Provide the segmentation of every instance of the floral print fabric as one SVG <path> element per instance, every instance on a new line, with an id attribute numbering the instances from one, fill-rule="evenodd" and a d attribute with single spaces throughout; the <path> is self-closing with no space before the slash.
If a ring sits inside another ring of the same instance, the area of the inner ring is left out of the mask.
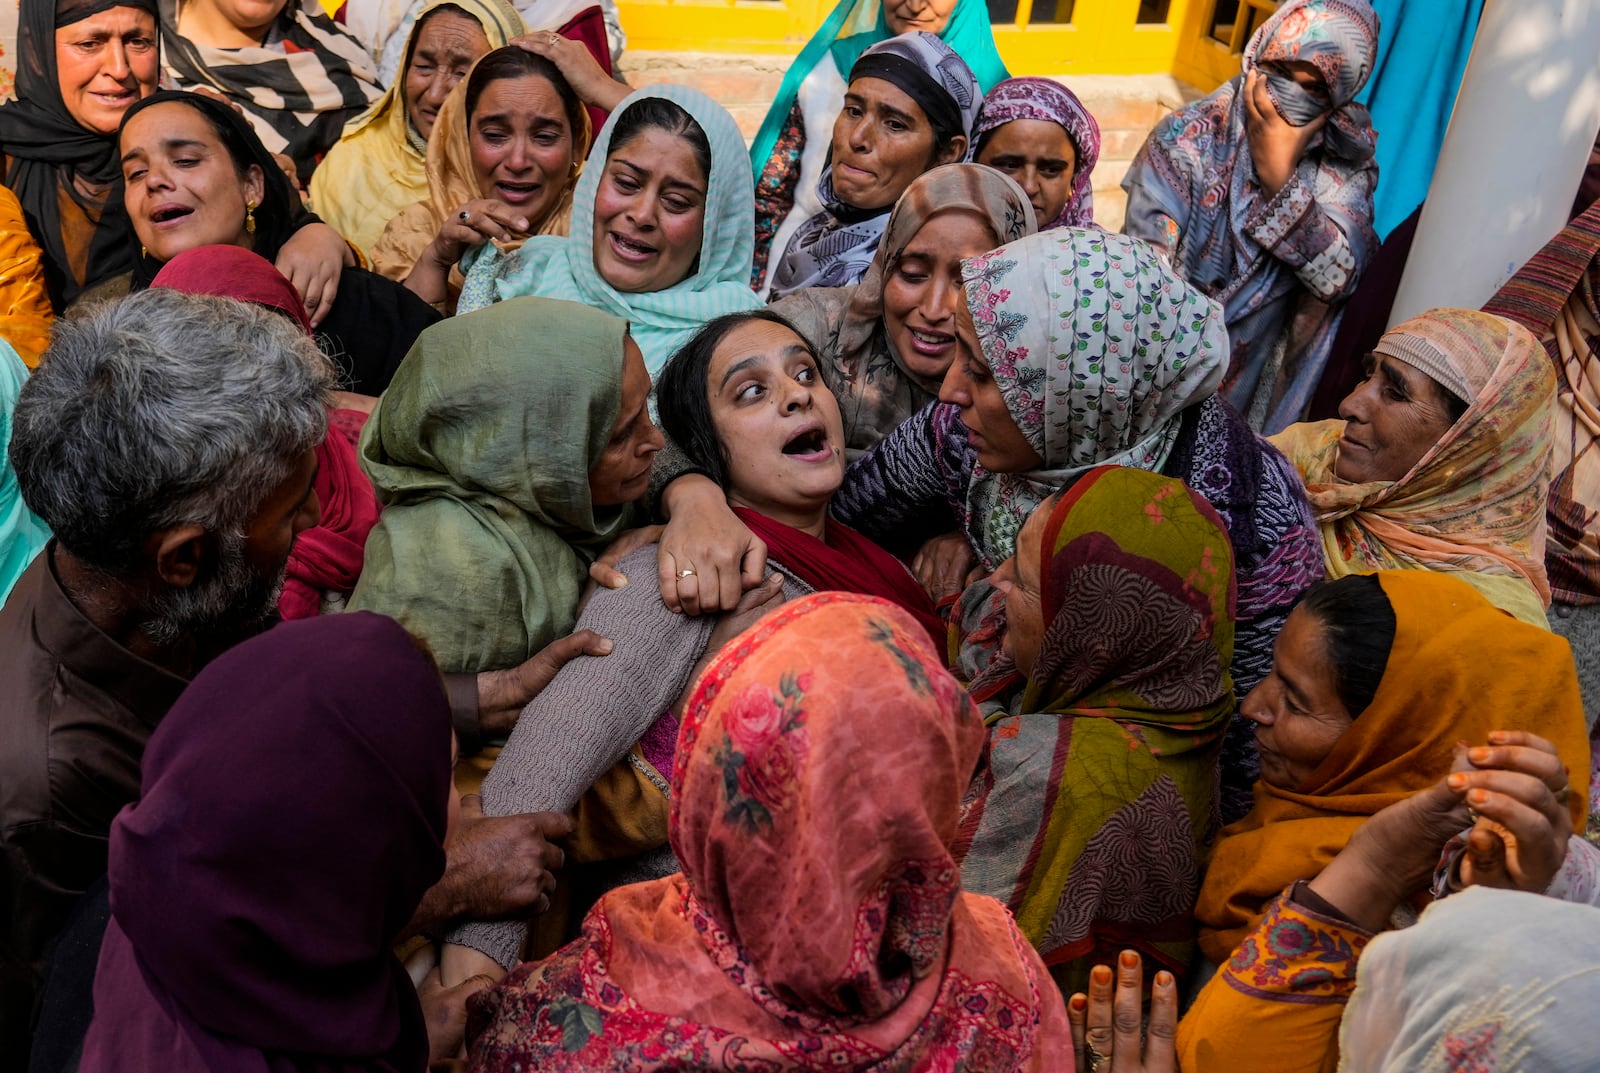
<path id="1" fill-rule="evenodd" d="M 974 131 L 974 141 L 981 144 L 987 134 L 1016 120 L 1035 120 L 1056 123 L 1067 132 L 1076 154 L 1072 194 L 1058 216 L 1052 220 L 1038 222 L 1044 230 L 1062 226 L 1087 227 L 1093 225 L 1092 173 L 1100 154 L 1101 135 L 1097 122 L 1072 91 L 1053 79 L 1040 77 L 1018 77 L 1006 80 L 993 88 L 984 99 Z"/>
<path id="2" fill-rule="evenodd" d="M 998 548 L 1011 549 L 1025 517 L 1043 498 L 1099 464 L 1161 470 L 1177 439 L 1183 410 L 1216 392 L 1229 352 L 1219 306 L 1181 278 L 1148 246 L 1137 240 L 1090 229 L 1059 228 L 1019 240 L 963 263 L 967 302 L 983 354 L 1013 420 L 1044 463 L 1040 471 L 997 475 L 977 466 L 968 489 L 963 520 L 969 531 L 980 526 L 985 538 L 976 546 L 987 570 L 999 565 L 986 554 Z"/>
<path id="3" fill-rule="evenodd" d="M 473 1001 L 469 1034 L 473 1070 L 628 1070 L 1046 1070 L 1070 1047 L 1061 997 L 1000 904 L 964 892 L 951 850 L 960 796 L 983 748 L 983 726 L 971 701 L 942 667 L 925 632 L 910 616 L 882 599 L 827 592 L 788 604 L 730 643 L 700 677 L 685 711 L 672 787 L 671 840 L 682 874 L 610 892 L 587 916 L 581 937 L 546 961 L 515 970 L 499 988 Z"/>

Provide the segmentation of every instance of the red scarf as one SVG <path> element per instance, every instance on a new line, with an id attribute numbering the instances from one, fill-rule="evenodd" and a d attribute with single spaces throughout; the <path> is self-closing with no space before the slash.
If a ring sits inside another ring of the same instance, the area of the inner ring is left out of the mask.
<path id="1" fill-rule="evenodd" d="M 357 411 L 335 410 L 330 412 L 328 435 L 316 451 L 319 466 L 313 485 L 321 506 L 321 523 L 299 534 L 290 553 L 285 584 L 278 605 L 281 618 L 288 620 L 317 616 L 324 591 L 351 592 L 363 568 L 365 539 L 379 518 L 379 506 L 370 481 L 359 467 L 355 445 L 368 415 Z"/>
<path id="2" fill-rule="evenodd" d="M 771 555 L 818 592 L 841 591 L 882 597 L 912 614 L 927 632 L 947 665 L 947 623 L 937 613 L 927 593 L 902 562 L 871 541 L 831 518 L 826 521 L 825 541 L 747 508 L 733 507 L 734 512 L 755 535 L 765 542 Z"/>

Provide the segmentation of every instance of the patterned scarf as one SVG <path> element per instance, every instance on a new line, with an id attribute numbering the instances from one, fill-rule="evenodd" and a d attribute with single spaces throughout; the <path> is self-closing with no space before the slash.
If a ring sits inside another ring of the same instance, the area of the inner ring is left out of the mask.
<path id="1" fill-rule="evenodd" d="M 164 74 L 179 88 L 211 87 L 242 108 L 269 152 L 287 154 L 294 162 L 302 182 L 310 179 L 319 157 L 337 141 L 346 123 L 372 105 L 384 92 L 372 68 L 373 59 L 358 41 L 333 21 L 316 0 L 290 0 L 262 45 L 234 50 L 195 44 L 178 32 L 178 0 L 160 0 Z"/>
<path id="2" fill-rule="evenodd" d="M 1097 122 L 1071 90 L 1052 79 L 1036 77 L 1018 77 L 1006 80 L 993 88 L 985 98 L 974 129 L 974 145 L 980 145 L 988 134 L 1013 121 L 1028 120 L 1055 122 L 1066 131 L 1076 155 L 1072 193 L 1061 212 L 1052 221 L 1040 221 L 1043 230 L 1062 226 L 1087 227 L 1093 225 L 1092 173 L 1100 155 L 1101 135 Z"/>
<path id="3" fill-rule="evenodd" d="M 621 1070 L 903 1071 L 954 1070 L 977 1073 L 1056 1069 L 1069 1046 L 1062 1003 L 1037 957 L 998 902 L 965 892 L 950 847 L 958 823 L 958 801 L 982 750 L 983 727 L 969 698 L 946 673 L 917 621 L 884 600 L 825 592 L 790 603 L 730 643 L 701 676 L 687 705 L 672 785 L 671 841 L 683 873 L 612 891 L 587 915 L 580 938 L 545 961 L 521 967 L 470 1005 L 471 1064 L 476 1069 Z"/>
<path id="4" fill-rule="evenodd" d="M 963 263 L 966 297 L 983 354 L 1014 422 L 1043 461 L 1042 469 L 1026 473 L 993 473 L 978 465 L 969 484 L 962 524 L 984 536 L 977 548 L 987 570 L 1011 555 L 1020 525 L 1042 500 L 1099 464 L 1160 470 L 1175 444 L 1183 410 L 1215 393 L 1227 360 L 1227 339 L 1218 305 L 1175 275 L 1167 262 L 1141 241 L 1096 230 L 1060 228 L 1028 237 Z"/>
<path id="5" fill-rule="evenodd" d="M 991 718 L 989 757 L 970 790 L 958 844 L 966 888 L 1004 899 L 1065 990 L 1083 987 L 1090 967 L 1132 944 L 1176 974 L 1186 972 L 1195 947 L 1191 908 L 1199 888 L 1199 854 L 1214 829 L 1216 762 L 1234 699 L 1228 667 L 1234 651 L 1235 563 L 1223 520 L 1205 500 L 1176 479 L 1134 469 L 1102 467 L 1091 470 L 1059 498 L 1044 526 L 1039 567 L 1042 643 L 1027 683 L 1007 655 L 971 686 L 975 701 L 1011 693 L 1018 707 Z"/>
<path id="6" fill-rule="evenodd" d="M 1330 577 L 1395 569 L 1450 570 L 1485 592 L 1492 602 L 1523 619 L 1541 624 L 1551 597 L 1543 560 L 1556 381 L 1548 358 L 1530 331 L 1503 318 L 1468 310 L 1437 309 L 1408 320 L 1384 335 L 1375 349 L 1443 380 L 1464 382 L 1473 404 L 1400 480 L 1350 484 L 1335 476 L 1343 421 L 1296 424 L 1271 439 L 1302 475 L 1320 526 Z"/>
<path id="7" fill-rule="evenodd" d="M 875 255 L 889 215 L 889 209 L 864 212 L 843 202 L 834 191 L 831 165 L 823 173 L 817 192 L 825 210 L 800 227 L 774 271 L 771 295 L 775 300 L 802 288 L 845 286 L 861 280 Z M 973 126 L 983 97 L 972 71 L 958 54 L 940 38 L 922 31 L 889 39 L 866 50 L 861 59 L 891 57 L 913 65 L 948 96 L 960 118 L 959 133 L 967 136 L 970 149 Z"/>

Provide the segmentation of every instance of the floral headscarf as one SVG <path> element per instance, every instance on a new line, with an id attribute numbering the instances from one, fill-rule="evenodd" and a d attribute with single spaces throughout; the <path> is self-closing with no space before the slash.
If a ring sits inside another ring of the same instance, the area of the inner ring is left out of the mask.
<path id="1" fill-rule="evenodd" d="M 1499 316 L 1461 309 L 1435 309 L 1404 322 L 1382 336 L 1375 350 L 1416 368 L 1472 405 L 1399 481 L 1345 482 L 1336 476 L 1339 442 L 1346 423 L 1338 420 L 1294 425 L 1272 439 L 1301 474 L 1321 528 L 1330 577 L 1398 568 L 1452 571 L 1484 592 L 1497 606 L 1540 625 L 1551 599 L 1544 559 L 1556 379 L 1549 359 L 1529 330 Z"/>
<path id="2" fill-rule="evenodd" d="M 1371 6 L 1361 0 L 1289 0 L 1253 34 L 1244 51 L 1241 68 L 1246 75 L 1259 67 L 1265 76 L 1267 90 L 1281 116 L 1294 126 L 1303 126 L 1331 108 L 1332 112 L 1322 136 L 1336 156 L 1359 160 L 1372 154 L 1373 138 L 1370 117 L 1363 106 L 1350 107 L 1372 73 L 1377 48 L 1378 20 Z M 1271 68 L 1274 63 L 1299 61 L 1313 64 L 1321 75 L 1328 95 L 1325 101 Z"/>
<path id="3" fill-rule="evenodd" d="M 964 523 L 984 533 L 980 555 L 989 569 L 1011 555 L 1022 522 L 1043 499 L 1098 464 L 1160 470 L 1176 442 L 1183 410 L 1215 393 L 1228 360 L 1228 341 L 1220 306 L 1176 275 L 1168 263 L 1140 240 L 1089 229 L 1061 228 L 1030 236 L 963 263 L 966 297 L 980 346 L 1013 420 L 1044 463 L 1040 470 L 1027 473 L 992 473 L 978 465 L 969 487 Z"/>
<path id="4" fill-rule="evenodd" d="M 1092 173 L 1100 155 L 1101 135 L 1097 122 L 1071 90 L 1053 79 L 1038 77 L 1015 77 L 1000 83 L 985 97 L 974 130 L 975 146 L 994 130 L 1016 120 L 1036 120 L 1056 123 L 1067 132 L 1076 154 L 1072 194 L 1059 215 L 1051 221 L 1039 221 L 1043 230 L 1064 226 L 1085 227 L 1093 224 Z"/>
<path id="5" fill-rule="evenodd" d="M 945 670 L 916 620 L 884 600 L 826 592 L 788 604 L 730 643 L 700 677 L 686 711 L 672 786 L 671 842 L 684 870 L 677 876 L 613 890 L 588 915 L 580 938 L 544 962 L 524 966 L 471 1006 L 472 1069 L 570 1070 L 962 1070 L 971 1073 L 1054 1069 L 1069 1047 L 1063 1005 L 1037 957 L 997 901 L 964 892 L 951 851 L 961 794 L 979 758 L 985 733 L 975 707 Z"/>

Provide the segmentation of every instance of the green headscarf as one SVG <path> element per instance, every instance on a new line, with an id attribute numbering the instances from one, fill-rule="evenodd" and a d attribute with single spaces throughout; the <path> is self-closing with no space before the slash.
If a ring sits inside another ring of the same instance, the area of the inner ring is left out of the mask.
<path id="1" fill-rule="evenodd" d="M 894 36 L 887 23 L 883 0 L 841 0 L 788 69 L 749 152 L 754 174 L 760 177 L 797 99 L 801 84 L 826 53 L 831 53 L 841 77 L 847 79 L 856 61 L 868 47 Z M 1009 76 L 994 42 L 987 6 L 979 0 L 958 0 L 943 30 L 938 36 L 968 64 L 984 93 Z"/>
<path id="2" fill-rule="evenodd" d="M 12 588 L 50 538 L 50 531 L 23 501 L 16 477 L 8 458 L 12 414 L 22 387 L 29 375 L 28 370 L 9 343 L 0 338 L 0 607 L 3 607 Z"/>
<path id="3" fill-rule="evenodd" d="M 606 447 L 619 413 L 626 322 L 588 307 L 540 298 L 518 298 L 442 322 L 424 332 L 403 362 L 362 434 L 359 456 L 385 510 L 366 545 L 365 565 L 349 607 L 389 614 L 427 642 L 444 672 L 475 672 L 514 666 L 571 629 L 589 561 L 626 527 L 631 509 L 593 507 L 587 473 Z"/>

